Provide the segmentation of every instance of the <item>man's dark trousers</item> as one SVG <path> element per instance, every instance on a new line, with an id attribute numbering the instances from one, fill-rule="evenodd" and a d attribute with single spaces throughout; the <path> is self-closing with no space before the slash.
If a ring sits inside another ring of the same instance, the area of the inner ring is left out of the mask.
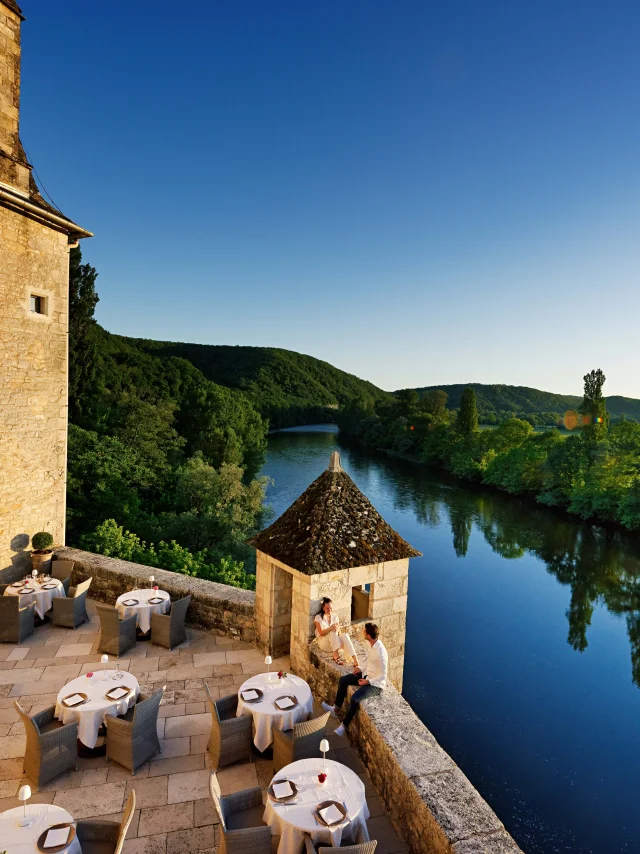
<path id="1" fill-rule="evenodd" d="M 378 696 L 382 693 L 382 689 L 372 685 L 368 684 L 358 688 L 354 693 L 351 699 L 347 712 L 343 721 L 343 725 L 347 728 L 359 708 L 360 702 L 367 697 Z M 336 697 L 335 706 L 339 708 L 342 707 L 347 694 L 348 687 L 358 685 L 359 679 L 363 678 L 361 674 L 346 674 L 340 678 L 338 691 Z"/>

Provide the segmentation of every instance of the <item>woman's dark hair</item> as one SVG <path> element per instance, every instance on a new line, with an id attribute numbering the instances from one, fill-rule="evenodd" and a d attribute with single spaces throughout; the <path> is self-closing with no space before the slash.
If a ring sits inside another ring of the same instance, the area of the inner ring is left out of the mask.
<path id="1" fill-rule="evenodd" d="M 324 616 L 324 609 L 326 605 L 326 604 L 333 603 L 331 599 L 327 597 L 323 597 L 318 615 L 320 616 Z"/>

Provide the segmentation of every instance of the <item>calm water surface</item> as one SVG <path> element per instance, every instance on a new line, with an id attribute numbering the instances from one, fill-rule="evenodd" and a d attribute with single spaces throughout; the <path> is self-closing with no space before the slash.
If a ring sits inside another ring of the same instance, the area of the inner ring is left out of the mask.
<path id="1" fill-rule="evenodd" d="M 387 521 L 425 557 L 411 560 L 404 689 L 406 699 L 491 805 L 527 854 L 616 854 L 640 851 L 639 771 L 640 759 L 640 546 L 637 538 L 570 521 L 554 512 L 489 491 L 471 488 L 412 464 L 363 453 L 343 445 L 329 426 L 273 433 L 263 473 L 274 479 L 267 498 L 277 516 L 327 467 L 331 450 L 338 447 L 346 470 Z"/>

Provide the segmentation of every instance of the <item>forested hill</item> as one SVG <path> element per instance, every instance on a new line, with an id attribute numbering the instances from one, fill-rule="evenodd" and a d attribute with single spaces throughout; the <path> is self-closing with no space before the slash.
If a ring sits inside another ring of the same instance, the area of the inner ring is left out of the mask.
<path id="1" fill-rule="evenodd" d="M 557 414 L 561 416 L 566 410 L 579 408 L 582 400 L 582 396 L 556 394 L 527 387 L 495 384 L 468 383 L 470 384 L 434 385 L 416 389 L 419 393 L 440 388 L 448 394 L 447 408 L 458 410 L 462 393 L 468 386 L 476 391 L 477 408 L 481 420 L 488 421 L 493 420 L 492 415 L 499 421 L 506 415 L 530 415 Z M 607 410 L 613 417 L 625 416 L 640 420 L 640 400 L 618 396 L 606 397 Z"/>
<path id="2" fill-rule="evenodd" d="M 243 391 L 262 415 L 268 419 L 271 427 L 282 427 L 328 420 L 330 413 L 327 408 L 335 408 L 355 403 L 371 406 L 386 399 L 391 399 L 391 395 L 372 384 L 316 358 L 280 348 L 177 343 L 110 336 L 145 353 L 161 359 L 181 358 L 187 360 L 208 379 L 219 385 Z"/>

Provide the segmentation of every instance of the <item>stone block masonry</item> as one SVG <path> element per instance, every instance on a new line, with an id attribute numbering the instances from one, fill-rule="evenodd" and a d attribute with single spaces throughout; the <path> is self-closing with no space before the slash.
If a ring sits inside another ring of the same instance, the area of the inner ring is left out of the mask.
<path id="1" fill-rule="evenodd" d="M 255 623 L 254 614 L 256 597 L 254 592 L 180 574 L 70 548 L 55 548 L 54 557 L 74 561 L 72 585 L 92 577 L 90 593 L 91 598 L 114 606 L 118 596 L 133 589 L 149 587 L 149 576 L 153 575 L 158 586 L 170 594 L 174 600 L 190 594 L 192 598 L 187 617 L 189 625 L 250 643 L 255 642 Z"/>
<path id="2" fill-rule="evenodd" d="M 66 502 L 67 392 L 67 336 L 69 248 L 67 235 L 0 205 L 0 582 L 14 581 L 29 565 L 27 550 L 31 536 L 41 530 L 49 531 L 57 543 L 63 543 Z M 30 311 L 30 296 L 32 292 L 43 297 L 47 314 L 37 314 Z"/>
<path id="3" fill-rule="evenodd" d="M 366 767 L 398 834 L 404 839 L 413 854 L 522 854 L 521 849 L 507 832 L 497 816 L 393 686 L 388 686 L 379 698 L 364 702 L 348 730 L 349 740 L 357 749 L 363 763 Z M 322 652 L 314 644 L 310 648 L 305 664 L 298 663 L 297 673 L 308 681 L 316 698 L 333 703 L 339 677 L 350 670 L 335 664 L 329 655 Z M 356 643 L 356 648 L 363 661 L 367 652 Z"/>

